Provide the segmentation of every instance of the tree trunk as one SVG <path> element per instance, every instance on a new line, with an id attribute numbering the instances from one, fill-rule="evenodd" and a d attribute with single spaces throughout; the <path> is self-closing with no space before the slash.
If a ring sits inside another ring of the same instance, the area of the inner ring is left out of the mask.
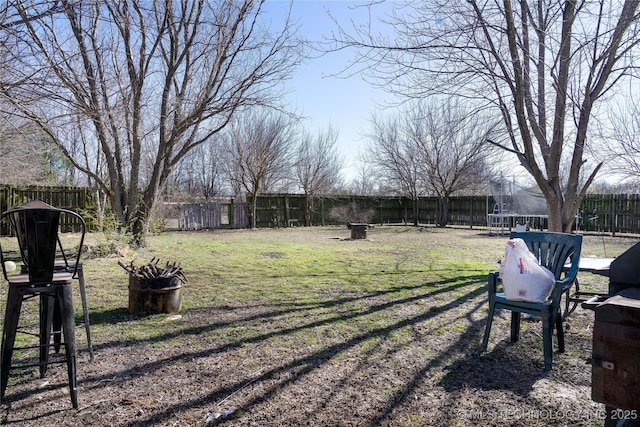
<path id="1" fill-rule="evenodd" d="M 577 211 L 577 207 L 572 203 L 563 200 L 561 196 L 553 195 L 547 196 L 548 224 L 548 230 L 554 232 L 572 233 Z"/>
<path id="2" fill-rule="evenodd" d="M 562 221 L 562 217 L 561 210 L 558 205 L 558 201 L 553 199 L 547 198 L 548 224 L 548 230 L 554 232 L 563 232 Z"/>
<path id="3" fill-rule="evenodd" d="M 443 228 L 447 226 L 448 220 L 448 209 L 449 201 L 448 197 L 438 197 L 437 223 L 437 227 Z"/>
<path id="4" fill-rule="evenodd" d="M 311 204 L 310 195 L 306 193 L 305 198 L 305 226 L 309 227 L 310 225 L 311 227 Z"/>
<path id="5" fill-rule="evenodd" d="M 413 225 L 418 227 L 419 223 L 419 200 L 420 199 L 416 198 L 412 200 L 413 220 Z"/>
<path id="6" fill-rule="evenodd" d="M 140 208 L 133 219 L 130 227 L 133 239 L 133 243 L 135 247 L 142 247 L 146 246 L 146 232 L 148 220 L 148 212 L 141 212 L 142 208 Z"/>
<path id="7" fill-rule="evenodd" d="M 253 229 L 257 228 L 256 210 L 257 208 L 257 193 L 253 194 L 252 195 L 252 200 L 250 214 L 250 219 L 251 229 Z"/>

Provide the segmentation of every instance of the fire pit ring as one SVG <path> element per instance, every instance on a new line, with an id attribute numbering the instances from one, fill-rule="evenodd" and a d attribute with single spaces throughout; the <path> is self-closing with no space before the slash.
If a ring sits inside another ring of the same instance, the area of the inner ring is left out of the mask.
<path id="1" fill-rule="evenodd" d="M 119 261 L 119 265 L 129 273 L 129 301 L 128 310 L 130 314 L 141 316 L 156 314 L 168 314 L 181 312 L 182 306 L 182 285 L 186 282 L 186 278 L 180 266 L 175 263 L 169 263 L 163 268 L 157 267 L 158 259 L 153 258 L 150 263 L 139 267 L 133 266 L 133 263 L 127 266 Z"/>

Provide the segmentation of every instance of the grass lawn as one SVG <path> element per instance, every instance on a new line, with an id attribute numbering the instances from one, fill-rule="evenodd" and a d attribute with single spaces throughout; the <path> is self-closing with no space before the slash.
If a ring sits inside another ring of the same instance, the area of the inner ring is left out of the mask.
<path id="1" fill-rule="evenodd" d="M 524 321 L 519 343 L 508 343 L 508 313 L 495 320 L 488 352 L 482 356 L 479 351 L 487 313 L 486 274 L 497 267 L 507 236 L 489 237 L 484 230 L 376 226 L 368 231 L 367 240 L 351 240 L 347 228 L 330 227 L 166 233 L 150 237 L 147 249 L 126 251 L 122 257 L 87 258 L 84 265 L 96 358 L 89 361 L 83 328 L 77 328 L 79 396 L 80 408 L 73 411 L 67 393 L 65 367 L 56 368 L 43 380 L 32 374 L 12 374 L 2 408 L 3 421 L 20 425 L 202 426 L 214 425 L 351 425 L 355 426 L 494 425 L 602 425 L 602 406 L 590 400 L 590 369 L 584 362 L 590 356 L 593 313 L 578 308 L 565 322 L 567 352 L 555 355 L 554 370 L 544 373 L 540 322 Z M 128 315 L 128 275 L 116 262 L 146 264 L 152 257 L 180 262 L 189 281 L 183 288 L 183 309 L 179 316 L 159 315 L 140 317 Z M 638 238 L 615 238 L 586 235 L 582 256 L 616 256 L 637 242 Z M 606 279 L 585 274 L 583 285 L 606 290 Z M 80 299 L 76 298 L 76 314 L 81 319 Z M 102 237 L 89 236 L 90 245 Z M 6 286 L 0 296 L 4 307 Z"/>

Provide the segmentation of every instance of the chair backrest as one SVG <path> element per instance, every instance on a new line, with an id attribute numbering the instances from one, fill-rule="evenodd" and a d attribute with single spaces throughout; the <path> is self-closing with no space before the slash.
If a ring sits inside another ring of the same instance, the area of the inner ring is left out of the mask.
<path id="1" fill-rule="evenodd" d="M 80 216 L 74 212 L 53 207 L 39 200 L 36 200 L 11 209 L 2 214 L 2 218 L 8 217 L 11 227 L 17 238 L 21 257 L 28 273 L 30 284 L 50 283 L 53 277 L 58 246 L 61 250 L 67 271 L 72 271 L 75 275 L 84 238 L 85 230 L 84 222 Z M 70 214 L 78 217 L 81 221 L 82 226 L 80 242 L 72 269 L 64 253 L 58 233 L 61 214 Z M 6 271 L 3 260 L 3 270 L 6 278 Z"/>
<path id="2" fill-rule="evenodd" d="M 554 275 L 556 280 L 560 279 L 563 272 L 567 270 L 565 266 L 568 260 L 571 259 L 571 266 L 566 276 L 571 276 L 577 273 L 578 265 L 581 252 L 582 240 L 582 235 L 552 232 L 530 232 L 512 232 L 509 238 L 519 238 L 523 239 L 529 249 L 535 256 L 541 265 L 549 269 Z"/>
<path id="3" fill-rule="evenodd" d="M 12 209 L 4 213 L 3 217 L 7 216 L 18 241 L 21 257 L 27 268 L 30 283 L 44 283 L 52 281 L 57 244 L 57 236 L 60 211 L 40 201 L 35 201 Z"/>

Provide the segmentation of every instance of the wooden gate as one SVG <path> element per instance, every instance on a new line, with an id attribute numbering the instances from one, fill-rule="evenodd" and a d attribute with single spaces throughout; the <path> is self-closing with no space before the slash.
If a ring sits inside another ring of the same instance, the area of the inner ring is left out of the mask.
<path id="1" fill-rule="evenodd" d="M 207 229 L 232 228 L 247 228 L 246 203 L 235 202 L 231 199 L 228 200 L 219 200 L 200 203 L 164 203 L 159 207 L 157 215 L 161 218 L 165 229 L 170 230 L 191 231 Z"/>

